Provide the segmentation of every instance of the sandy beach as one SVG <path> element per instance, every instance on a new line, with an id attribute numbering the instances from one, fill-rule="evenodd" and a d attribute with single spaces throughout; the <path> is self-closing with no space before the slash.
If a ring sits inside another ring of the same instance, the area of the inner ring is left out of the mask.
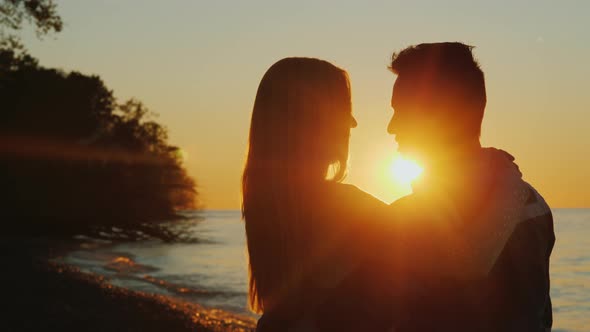
<path id="1" fill-rule="evenodd" d="M 253 331 L 255 324 L 254 319 L 240 316 L 215 309 L 211 309 L 171 297 L 132 291 L 111 285 L 108 279 L 97 275 L 81 272 L 78 268 L 49 260 L 56 255 L 57 250 L 26 249 L 15 254 L 13 245 L 1 245 L 9 268 L 2 273 L 5 297 L 9 304 L 3 313 L 4 321 L 4 331 L 37 331 L 41 330 L 64 331 L 246 331 Z"/>

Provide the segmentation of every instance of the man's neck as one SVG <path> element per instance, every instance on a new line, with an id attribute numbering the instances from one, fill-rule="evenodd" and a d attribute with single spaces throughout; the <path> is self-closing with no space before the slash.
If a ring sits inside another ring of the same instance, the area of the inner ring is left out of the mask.
<path id="1" fill-rule="evenodd" d="M 441 149 L 442 153 L 437 153 L 426 157 L 423 165 L 426 171 L 438 173 L 447 169 L 451 166 L 451 168 L 460 168 L 462 164 L 474 159 L 481 151 L 481 145 L 479 141 L 475 141 L 470 143 L 459 145 L 455 145 L 451 147 Z"/>
<path id="2" fill-rule="evenodd" d="M 480 143 L 481 142 L 477 141 L 472 143 L 454 147 L 447 149 L 443 149 L 443 153 L 437 155 L 433 155 L 431 159 L 426 158 L 422 160 L 424 171 L 421 179 L 416 182 L 416 188 L 421 187 L 435 185 L 443 185 L 444 182 L 449 182 L 449 184 L 455 184 L 459 185 L 460 181 L 463 177 L 462 175 L 470 172 L 469 168 L 473 165 L 473 161 L 478 160 L 478 157 L 482 150 Z"/>

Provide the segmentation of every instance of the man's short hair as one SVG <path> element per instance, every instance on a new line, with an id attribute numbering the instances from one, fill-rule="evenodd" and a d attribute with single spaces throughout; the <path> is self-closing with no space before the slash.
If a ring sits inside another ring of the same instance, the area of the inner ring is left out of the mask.
<path id="1" fill-rule="evenodd" d="M 472 53 L 473 46 L 466 45 L 458 42 L 445 42 L 441 43 L 426 43 L 408 47 L 398 53 L 393 54 L 389 69 L 400 77 L 404 77 L 404 80 L 415 80 L 416 87 L 428 87 L 428 94 L 421 97 L 436 100 L 442 100 L 452 103 L 451 107 L 467 111 L 471 120 L 468 124 L 470 133 L 479 136 L 486 102 L 486 93 L 484 75 Z M 458 113 L 467 116 L 464 111 Z"/>

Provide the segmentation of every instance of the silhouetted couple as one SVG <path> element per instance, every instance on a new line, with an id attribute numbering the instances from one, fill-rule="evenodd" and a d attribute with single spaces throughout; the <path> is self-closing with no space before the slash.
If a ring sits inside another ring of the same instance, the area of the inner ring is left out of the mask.
<path id="1" fill-rule="evenodd" d="M 501 150 L 481 147 L 479 140 L 486 99 L 484 76 L 471 51 L 471 47 L 460 43 L 434 43 L 409 47 L 393 56 L 390 69 L 397 76 L 391 101 L 394 112 L 388 130 L 396 138 L 400 153 L 419 161 L 426 171 L 412 187 L 414 193 L 388 205 L 352 185 L 341 184 L 347 169 L 350 129 L 357 125 L 352 113 L 350 85 L 347 72 L 325 61 L 309 58 L 285 58 L 270 67 L 259 85 L 252 113 L 247 161 L 243 176 L 243 216 L 245 220 L 249 258 L 249 293 L 251 308 L 263 314 L 258 323 L 257 331 L 549 331 L 552 324 L 552 312 L 549 294 L 549 257 L 555 240 L 551 211 L 537 191 L 523 180 L 512 156 Z"/>

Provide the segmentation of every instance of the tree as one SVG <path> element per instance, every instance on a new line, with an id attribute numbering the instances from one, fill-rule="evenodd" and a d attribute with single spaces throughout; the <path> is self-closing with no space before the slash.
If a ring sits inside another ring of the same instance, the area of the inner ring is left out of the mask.
<path id="1" fill-rule="evenodd" d="M 64 26 L 61 18 L 57 12 L 57 7 L 53 0 L 1 0 L 0 5 L 0 47 L 3 48 L 24 50 L 24 47 L 18 34 L 23 27 L 24 22 L 34 25 L 38 38 L 53 32 L 60 32 Z"/>
<path id="2" fill-rule="evenodd" d="M 182 234 L 162 226 L 161 221 L 177 219 L 176 210 L 194 208 L 197 194 L 194 181 L 186 172 L 179 157 L 179 149 L 169 144 L 166 129 L 153 120 L 154 115 L 140 101 L 132 100 L 119 104 L 99 77 L 41 67 L 34 58 L 8 49 L 0 50 L 0 192 L 0 197 L 5 207 L 3 213 L 17 230 L 36 230 L 42 233 L 69 234 L 95 232 L 117 229 L 120 235 L 130 237 L 138 231 L 171 241 Z"/>

